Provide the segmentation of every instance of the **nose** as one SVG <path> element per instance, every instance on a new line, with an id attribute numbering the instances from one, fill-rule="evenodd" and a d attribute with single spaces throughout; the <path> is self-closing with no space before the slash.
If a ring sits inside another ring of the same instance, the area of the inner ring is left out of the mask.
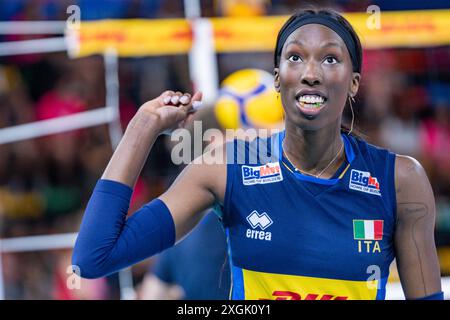
<path id="1" fill-rule="evenodd" d="M 301 76 L 301 83 L 306 85 L 313 86 L 320 85 L 322 82 L 322 72 L 320 68 L 316 62 L 310 61 L 311 62 L 307 62 L 304 70 Z"/>

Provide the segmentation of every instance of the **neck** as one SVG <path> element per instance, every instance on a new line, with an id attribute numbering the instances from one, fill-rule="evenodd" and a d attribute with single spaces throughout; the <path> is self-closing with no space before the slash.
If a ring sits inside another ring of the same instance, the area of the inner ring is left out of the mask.
<path id="1" fill-rule="evenodd" d="M 333 162 L 323 173 L 323 177 L 331 176 L 330 172 L 334 173 L 339 166 L 345 161 L 345 153 L 341 147 L 343 143 L 340 133 L 340 121 L 334 125 L 325 127 L 321 129 L 312 131 L 308 130 L 304 130 L 292 124 L 286 123 L 286 132 L 283 147 L 293 165 L 300 170 L 313 174 L 318 174 L 332 162 Z M 336 155 L 340 150 L 342 150 L 336 159 Z"/>

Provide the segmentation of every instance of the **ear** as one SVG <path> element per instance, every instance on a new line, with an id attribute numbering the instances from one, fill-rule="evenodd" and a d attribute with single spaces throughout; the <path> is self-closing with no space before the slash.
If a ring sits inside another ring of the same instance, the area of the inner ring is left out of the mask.
<path id="1" fill-rule="evenodd" d="M 352 81 L 350 87 L 349 94 L 352 98 L 353 97 L 357 94 L 359 87 L 359 85 L 361 77 L 360 73 L 354 72 L 353 74 Z"/>
<path id="2" fill-rule="evenodd" d="M 279 68 L 274 68 L 273 75 L 274 73 L 274 85 L 275 89 L 279 94 L 280 90 L 280 81 L 279 72 Z"/>

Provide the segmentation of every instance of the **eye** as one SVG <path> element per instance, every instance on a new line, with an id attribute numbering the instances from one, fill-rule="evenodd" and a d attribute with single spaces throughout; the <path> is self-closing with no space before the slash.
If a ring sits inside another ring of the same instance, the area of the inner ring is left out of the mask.
<path id="1" fill-rule="evenodd" d="M 288 60 L 292 62 L 296 62 L 301 61 L 301 59 L 299 55 L 293 54 L 289 56 Z"/>
<path id="2" fill-rule="evenodd" d="M 327 64 L 334 64 L 338 63 L 337 59 L 336 58 L 332 56 L 329 56 L 325 58 L 324 63 Z"/>

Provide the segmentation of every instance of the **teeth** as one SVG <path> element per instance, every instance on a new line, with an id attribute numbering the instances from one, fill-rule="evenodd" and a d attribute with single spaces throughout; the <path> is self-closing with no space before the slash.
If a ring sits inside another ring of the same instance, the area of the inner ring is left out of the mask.
<path id="1" fill-rule="evenodd" d="M 303 95 L 299 97 L 298 101 L 303 103 L 310 104 L 324 103 L 325 99 L 323 97 L 316 95 Z"/>
<path id="2" fill-rule="evenodd" d="M 301 102 L 301 106 L 304 108 L 315 109 L 313 108 L 318 108 L 322 105 L 319 103 L 314 104 L 310 103 L 305 103 Z"/>

